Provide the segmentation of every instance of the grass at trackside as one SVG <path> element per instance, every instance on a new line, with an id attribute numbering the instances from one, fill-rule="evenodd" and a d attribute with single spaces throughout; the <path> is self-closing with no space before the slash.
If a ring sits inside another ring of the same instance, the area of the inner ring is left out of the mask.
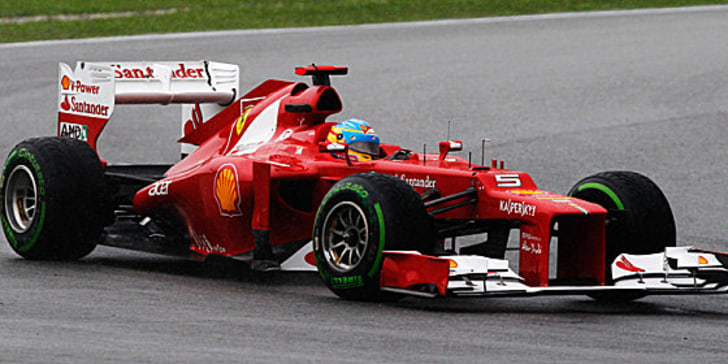
<path id="1" fill-rule="evenodd" d="M 728 3 L 728 1 L 690 0 L 454 0 L 210 0 L 193 1 L 173 0 L 128 0 L 124 1 L 106 0 L 89 1 L 75 0 L 2 0 L 0 4 L 0 18 L 6 19 L 20 17 L 54 15 L 137 12 L 135 16 L 121 18 L 63 21 L 49 19 L 19 24 L 0 23 L 0 42 L 10 42 L 52 39 L 81 38 L 119 35 L 231 29 L 249 29 L 354 24 L 409 21 L 451 18 L 463 18 L 561 12 L 660 7 L 669 7 Z M 177 9 L 174 13 L 159 15 L 151 14 L 150 10 Z"/>

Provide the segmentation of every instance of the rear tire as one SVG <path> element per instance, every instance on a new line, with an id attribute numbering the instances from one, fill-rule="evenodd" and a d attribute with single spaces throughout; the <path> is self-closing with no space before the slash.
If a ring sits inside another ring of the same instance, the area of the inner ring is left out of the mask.
<path id="1" fill-rule="evenodd" d="M 78 140 L 54 137 L 44 137 L 25 140 L 17 145 L 10 153 L 4 166 L 0 183 L 1 219 L 4 232 L 11 248 L 18 254 L 26 259 L 49 260 L 74 260 L 88 255 L 101 239 L 104 226 L 113 221 L 113 205 L 104 180 L 104 172 L 98 157 L 91 147 Z"/>
<path id="2" fill-rule="evenodd" d="M 413 188 L 400 179 L 392 176 L 374 173 L 365 173 L 346 177 L 334 185 L 324 198 L 318 210 L 314 227 L 314 254 L 319 272 L 328 288 L 337 295 L 346 299 L 371 301 L 375 300 L 390 300 L 398 297 L 380 292 L 380 275 L 383 259 L 382 250 L 424 250 L 432 246 L 434 237 L 432 222 L 419 195 Z"/>
<path id="3" fill-rule="evenodd" d="M 676 246 L 676 231 L 674 219 L 669 203 L 657 185 L 648 178 L 638 173 L 625 171 L 610 171 L 596 174 L 581 180 L 571 188 L 567 195 L 598 204 L 607 209 L 606 244 L 606 279 L 608 284 L 612 283 L 611 272 L 611 264 L 620 253 L 638 254 L 647 254 L 663 252 L 666 247 Z M 631 292 L 622 294 L 609 293 L 593 294 L 589 296 L 602 301 L 629 301 L 643 297 L 645 294 Z"/>

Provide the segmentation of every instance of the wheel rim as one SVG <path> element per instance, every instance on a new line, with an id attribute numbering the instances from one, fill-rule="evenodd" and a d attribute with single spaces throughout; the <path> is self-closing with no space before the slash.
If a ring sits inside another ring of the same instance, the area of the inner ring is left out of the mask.
<path id="1" fill-rule="evenodd" d="M 368 244 L 369 231 L 367 221 L 364 213 L 358 205 L 348 201 L 342 201 L 335 205 L 326 216 L 323 226 L 323 243 L 322 245 L 325 258 L 329 266 L 336 271 L 344 273 L 353 270 L 361 261 L 365 254 Z"/>
<path id="2" fill-rule="evenodd" d="M 7 181 L 4 202 L 5 212 L 8 222 L 13 230 L 18 233 L 23 233 L 27 231 L 33 223 L 36 214 L 37 198 L 37 187 L 34 175 L 29 168 L 23 165 L 18 165 L 10 173 Z"/>

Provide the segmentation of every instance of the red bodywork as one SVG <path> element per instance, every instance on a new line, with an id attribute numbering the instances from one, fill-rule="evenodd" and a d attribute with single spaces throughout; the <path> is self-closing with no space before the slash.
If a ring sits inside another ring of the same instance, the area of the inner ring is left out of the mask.
<path id="1" fill-rule="evenodd" d="M 390 160 L 386 158 L 402 148 L 392 145 L 382 145 L 382 158 L 369 162 L 355 162 L 338 159 L 325 149 L 326 136 L 333 123 L 326 122 L 327 116 L 342 111 L 341 101 L 335 90 L 327 84 L 307 85 L 303 83 L 269 80 L 258 86 L 198 128 L 188 132 L 180 141 L 200 145 L 194 152 L 167 171 L 165 178 L 137 191 L 133 206 L 138 213 L 151 216 L 162 211 L 175 211 L 185 222 L 191 239 L 190 250 L 203 255 L 214 254 L 234 256 L 250 253 L 254 248 L 253 230 L 269 230 L 271 246 L 310 240 L 317 208 L 330 187 L 345 176 L 370 171 L 398 176 L 410 184 L 421 195 L 426 189 L 437 188 L 444 197 L 474 187 L 477 191 L 477 202 L 438 214 L 436 218 L 447 220 L 508 220 L 520 228 L 519 272 L 529 286 L 547 286 L 549 282 L 549 252 L 556 221 L 558 230 L 557 279 L 590 279 L 604 285 L 605 259 L 605 209 L 592 203 L 539 190 L 528 174 L 496 167 L 471 164 L 465 159 L 448 154 L 444 144 L 439 155 L 412 153 L 409 160 Z M 443 206 L 457 204 L 455 200 Z"/>

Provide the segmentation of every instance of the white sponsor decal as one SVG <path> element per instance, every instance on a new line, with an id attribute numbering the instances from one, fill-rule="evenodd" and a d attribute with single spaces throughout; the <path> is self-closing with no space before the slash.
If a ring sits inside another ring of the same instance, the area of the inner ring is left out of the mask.
<path id="1" fill-rule="evenodd" d="M 541 244 L 539 243 L 532 243 L 524 242 L 521 246 L 521 250 L 525 252 L 538 255 L 542 254 Z"/>
<path id="2" fill-rule="evenodd" d="M 506 212 L 508 215 L 535 216 L 536 212 L 536 205 L 531 205 L 525 202 L 514 202 L 510 200 L 500 200 L 499 207 L 500 211 Z"/>
<path id="3" fill-rule="evenodd" d="M 149 189 L 148 194 L 150 196 L 164 196 L 168 195 L 168 188 L 171 182 L 172 181 L 158 181 L 153 184 L 152 188 Z"/>
<path id="4" fill-rule="evenodd" d="M 76 97 L 74 96 L 69 97 L 65 95 L 65 99 L 60 106 L 63 111 L 68 111 L 78 113 L 83 113 L 98 116 L 109 116 L 109 106 L 101 104 L 85 102 L 86 101 L 76 101 Z"/>
<path id="5" fill-rule="evenodd" d="M 153 65 L 146 65 L 131 63 L 129 64 L 111 64 L 111 67 L 114 68 L 114 77 L 117 79 L 151 79 L 158 78 L 154 71 Z M 170 65 L 170 68 L 175 67 L 175 68 L 171 70 L 171 79 L 207 79 L 204 68 L 200 67 L 200 63 L 187 64 L 179 63 L 176 65 Z"/>
<path id="6" fill-rule="evenodd" d="M 209 253 L 226 253 L 226 249 L 220 245 L 211 243 L 205 234 L 199 234 L 194 230 L 190 228 L 190 235 L 196 247 L 201 251 Z"/>
<path id="7" fill-rule="evenodd" d="M 437 180 L 431 179 L 429 175 L 426 176 L 425 179 L 415 178 L 407 178 L 405 174 L 400 175 L 396 174 L 394 176 L 401 179 L 413 187 L 430 188 L 435 188 L 436 186 Z"/>
<path id="8" fill-rule="evenodd" d="M 88 85 L 78 80 L 72 80 L 69 76 L 64 76 L 61 81 L 61 85 L 63 89 L 64 93 L 75 94 L 83 93 L 95 95 L 99 95 L 100 86 L 92 85 Z"/>
<path id="9" fill-rule="evenodd" d="M 73 139 L 77 139 L 86 142 L 88 139 L 88 126 L 80 124 L 61 122 L 59 136 Z"/>
<path id="10" fill-rule="evenodd" d="M 539 242 L 541 241 L 541 238 L 539 237 L 526 232 L 522 232 L 521 235 L 522 240 L 536 241 Z"/>

